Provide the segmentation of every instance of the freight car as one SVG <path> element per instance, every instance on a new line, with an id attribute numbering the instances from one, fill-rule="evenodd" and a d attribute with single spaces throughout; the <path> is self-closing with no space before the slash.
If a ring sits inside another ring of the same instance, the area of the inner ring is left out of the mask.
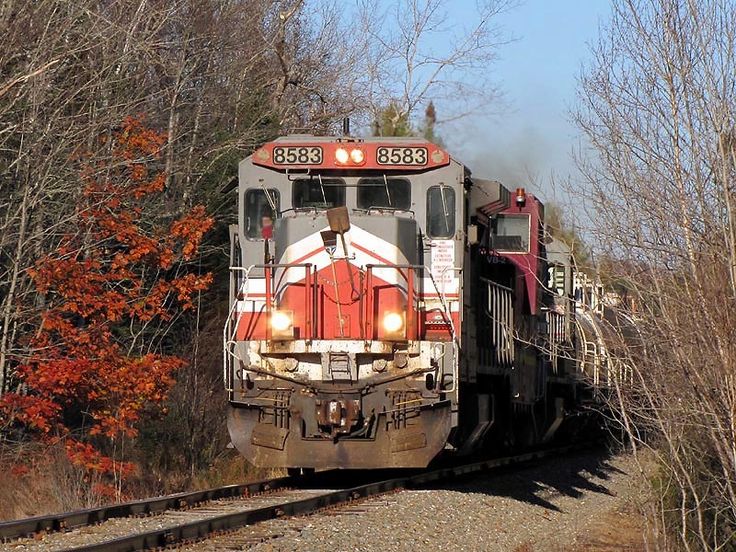
<path id="1" fill-rule="evenodd" d="M 444 451 L 456 454 L 538 444 L 551 440 L 594 393 L 582 373 L 589 362 L 578 344 L 587 340 L 575 314 L 570 250 L 545 233 L 543 203 L 522 188 L 510 191 L 499 182 L 478 178 L 442 148 L 420 138 L 355 138 L 294 135 L 268 142 L 239 164 L 238 223 L 230 228 L 230 310 L 224 329 L 224 380 L 229 402 L 228 428 L 234 445 L 253 465 L 291 469 L 423 467 Z"/>

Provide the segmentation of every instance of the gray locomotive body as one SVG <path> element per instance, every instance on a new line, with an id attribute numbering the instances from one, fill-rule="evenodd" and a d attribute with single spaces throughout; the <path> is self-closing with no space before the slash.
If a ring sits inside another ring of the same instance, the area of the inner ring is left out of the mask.
<path id="1" fill-rule="evenodd" d="M 595 394 L 585 374 L 600 363 L 600 346 L 588 358 L 580 350 L 596 337 L 578 323 L 569 250 L 561 243 L 547 239 L 542 202 L 519 188 L 514 195 L 497 182 L 478 179 L 440 148 L 421 139 L 365 139 L 289 136 L 267 144 L 239 164 L 238 224 L 231 228 L 230 312 L 224 328 L 224 379 L 230 405 L 228 424 L 233 444 L 255 465 L 297 469 L 423 467 L 443 451 L 466 454 L 485 449 L 540 443 L 554 438 L 570 415 Z"/>

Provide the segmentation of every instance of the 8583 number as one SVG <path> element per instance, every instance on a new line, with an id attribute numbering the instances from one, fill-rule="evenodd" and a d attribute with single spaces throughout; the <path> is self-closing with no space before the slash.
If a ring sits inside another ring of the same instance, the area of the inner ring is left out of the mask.
<path id="1" fill-rule="evenodd" d="M 422 166 L 427 164 L 427 149 L 422 147 L 379 147 L 377 150 L 377 163 L 381 165 L 413 165 Z"/>
<path id="2" fill-rule="evenodd" d="M 310 147 L 275 147 L 273 150 L 273 160 L 274 164 L 285 165 L 316 165 L 322 163 L 323 156 L 321 147 L 314 146 Z"/>

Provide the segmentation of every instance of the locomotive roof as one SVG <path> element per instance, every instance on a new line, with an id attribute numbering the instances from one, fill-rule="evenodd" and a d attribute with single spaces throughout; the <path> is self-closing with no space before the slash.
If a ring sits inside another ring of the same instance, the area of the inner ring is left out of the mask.
<path id="1" fill-rule="evenodd" d="M 422 137 L 414 137 L 374 136 L 366 137 L 344 136 L 321 136 L 309 134 L 293 134 L 279 137 L 270 142 L 299 142 L 306 141 L 312 143 L 357 142 L 394 142 L 411 143 L 432 144 L 434 143 Z"/>

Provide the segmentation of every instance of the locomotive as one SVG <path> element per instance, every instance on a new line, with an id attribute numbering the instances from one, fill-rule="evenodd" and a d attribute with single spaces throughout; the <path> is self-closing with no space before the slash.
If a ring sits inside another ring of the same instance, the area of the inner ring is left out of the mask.
<path id="1" fill-rule="evenodd" d="M 498 182 L 479 178 L 441 147 L 420 138 L 359 138 L 292 135 L 265 144 L 239 164 L 237 225 L 230 226 L 230 309 L 224 328 L 224 381 L 229 403 L 228 428 L 234 447 L 255 466 L 287 468 L 291 471 L 336 468 L 425 467 L 442 453 L 459 454 L 536 445 L 552 440 L 587 401 L 595 400 L 587 372 L 600 369 L 600 347 L 594 317 L 576 315 L 570 249 L 545 232 L 543 202 L 522 188 L 511 191 Z"/>

